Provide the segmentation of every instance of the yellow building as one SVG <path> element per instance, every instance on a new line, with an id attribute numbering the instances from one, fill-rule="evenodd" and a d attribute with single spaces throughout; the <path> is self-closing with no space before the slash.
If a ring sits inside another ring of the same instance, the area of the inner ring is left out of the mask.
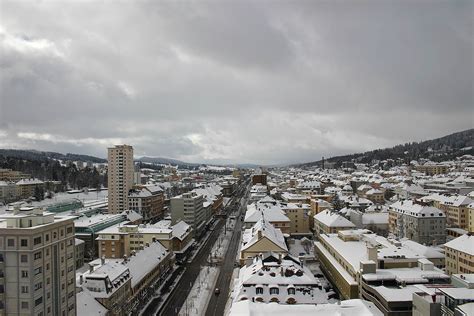
<path id="1" fill-rule="evenodd" d="M 352 229 L 356 227 L 356 225 L 341 215 L 336 212 L 330 210 L 326 210 L 321 212 L 314 216 L 314 231 L 316 238 L 322 234 L 336 233 L 342 230 Z"/>
<path id="2" fill-rule="evenodd" d="M 445 244 L 444 246 L 446 258 L 446 272 L 449 274 L 470 274 L 474 273 L 474 236 L 470 234 L 465 234 Z"/>
<path id="3" fill-rule="evenodd" d="M 468 231 L 470 232 L 474 232 L 474 202 L 468 205 Z"/>
<path id="4" fill-rule="evenodd" d="M 244 265 L 246 260 L 251 259 L 262 253 L 271 252 L 278 254 L 280 253 L 285 255 L 289 252 L 282 232 L 267 221 L 262 219 L 251 228 L 246 229 L 242 237 L 242 241 L 240 255 L 240 264 Z"/>
<path id="5" fill-rule="evenodd" d="M 453 195 L 451 196 L 440 196 L 444 198 L 434 202 L 435 205 L 439 205 L 440 209 L 444 210 L 447 216 L 447 220 L 448 224 L 452 226 L 457 227 L 464 229 L 468 229 L 469 225 L 469 205 L 474 202 L 473 200 L 466 196 L 458 195 Z"/>
<path id="6" fill-rule="evenodd" d="M 192 230 L 190 226 L 182 221 L 171 227 L 169 221 L 163 221 L 153 225 L 131 225 L 115 226 L 105 229 L 99 233 L 97 238 L 99 253 L 99 257 L 112 258 L 121 258 L 125 256 L 129 256 L 135 252 L 139 251 L 156 241 L 158 241 L 169 250 L 179 252 L 186 248 L 192 241 Z"/>
<path id="7" fill-rule="evenodd" d="M 304 204 L 288 203 L 287 205 L 282 207 L 282 208 L 286 215 L 290 220 L 291 224 L 290 233 L 292 235 L 306 235 L 311 234 L 310 227 L 310 216 L 311 208 L 309 204 Z"/>
<path id="8" fill-rule="evenodd" d="M 384 203 L 384 192 L 378 189 L 371 189 L 365 192 L 365 197 L 376 204 L 380 204 Z"/>

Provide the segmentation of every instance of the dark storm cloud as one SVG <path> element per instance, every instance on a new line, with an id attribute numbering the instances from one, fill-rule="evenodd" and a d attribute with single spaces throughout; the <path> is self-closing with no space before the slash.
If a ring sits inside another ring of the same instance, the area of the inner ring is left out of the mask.
<path id="1" fill-rule="evenodd" d="M 65 6 L 56 1 L 2 1 L 0 5 L 0 147 L 31 148 L 86 153 L 104 156 L 108 145 L 123 142 L 133 144 L 137 155 L 159 155 L 194 161 L 217 161 L 274 163 L 311 160 L 330 155 L 360 151 L 441 136 L 473 126 L 473 5 L 471 1 L 323 1 L 119 2 L 73 2 Z"/>

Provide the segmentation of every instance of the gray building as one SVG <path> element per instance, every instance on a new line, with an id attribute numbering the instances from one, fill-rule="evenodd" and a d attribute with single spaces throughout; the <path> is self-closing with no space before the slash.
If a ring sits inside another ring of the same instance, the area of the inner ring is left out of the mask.
<path id="1" fill-rule="evenodd" d="M 10 211 L 0 216 L 0 273 L 2 277 L 0 281 L 0 315 L 76 315 L 74 225 L 72 216 L 60 216 L 38 209 L 28 207 Z"/>
<path id="2" fill-rule="evenodd" d="M 192 226 L 195 236 L 198 236 L 202 233 L 206 223 L 206 210 L 203 205 L 205 201 L 203 196 L 196 193 L 197 192 L 192 191 L 178 196 L 174 197 L 170 199 L 171 215 L 172 223 L 173 225 L 177 223 L 181 220 Z"/>
<path id="3" fill-rule="evenodd" d="M 399 201 L 391 205 L 389 209 L 389 219 L 390 231 L 400 238 L 407 238 L 422 244 L 430 245 L 431 244 L 443 244 L 446 240 L 446 216 L 444 212 L 438 208 L 416 204 L 411 201 L 406 200 L 404 201 Z"/>

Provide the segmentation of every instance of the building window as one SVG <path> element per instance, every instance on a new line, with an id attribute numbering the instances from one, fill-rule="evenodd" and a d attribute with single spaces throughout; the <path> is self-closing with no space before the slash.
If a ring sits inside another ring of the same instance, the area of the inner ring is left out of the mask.
<path id="1" fill-rule="evenodd" d="M 42 273 L 42 269 L 43 268 L 39 267 L 35 269 L 34 270 L 34 275 L 38 275 L 38 274 Z"/>
<path id="2" fill-rule="evenodd" d="M 24 254 L 22 254 L 20 258 L 21 263 L 27 263 L 28 261 L 28 256 Z"/>
<path id="3" fill-rule="evenodd" d="M 29 307 L 29 303 L 26 301 L 22 301 L 21 304 L 21 309 L 28 309 Z"/>
<path id="4" fill-rule="evenodd" d="M 263 288 L 261 287 L 257 287 L 256 290 L 256 294 L 263 294 Z"/>
<path id="5" fill-rule="evenodd" d="M 45 236 L 45 240 L 48 241 L 49 241 L 49 234 L 46 234 Z"/>
<path id="6" fill-rule="evenodd" d="M 37 260 L 37 259 L 41 259 L 42 255 L 41 257 L 41 252 L 36 252 L 34 255 L 34 259 Z"/>
<path id="7" fill-rule="evenodd" d="M 43 301 L 43 299 L 44 298 L 40 297 L 39 298 L 35 300 L 35 306 L 36 306 L 40 305 Z"/>
<path id="8" fill-rule="evenodd" d="M 279 289 L 277 288 L 270 288 L 270 294 L 278 295 L 279 293 Z"/>
<path id="9" fill-rule="evenodd" d="M 28 247 L 28 240 L 26 239 L 21 239 L 21 247 Z"/>
<path id="10" fill-rule="evenodd" d="M 28 271 L 26 270 L 22 270 L 21 273 L 21 277 L 23 278 L 27 278 L 28 276 Z"/>
<path id="11" fill-rule="evenodd" d="M 290 295 L 294 295 L 295 293 L 295 289 L 293 288 L 288 288 L 288 294 Z"/>
<path id="12" fill-rule="evenodd" d="M 38 290 L 42 288 L 42 282 L 38 282 L 40 283 L 35 284 L 35 291 Z"/>
<path id="13" fill-rule="evenodd" d="M 34 238 L 34 245 L 36 245 L 41 244 L 42 240 L 41 236 L 39 237 Z"/>
<path id="14" fill-rule="evenodd" d="M 7 242 L 7 246 L 10 247 L 14 247 L 15 245 L 15 240 L 13 239 L 8 239 Z"/>
<path id="15" fill-rule="evenodd" d="M 28 286 L 21 286 L 21 293 L 26 294 L 24 293 L 29 293 L 29 291 Z"/>

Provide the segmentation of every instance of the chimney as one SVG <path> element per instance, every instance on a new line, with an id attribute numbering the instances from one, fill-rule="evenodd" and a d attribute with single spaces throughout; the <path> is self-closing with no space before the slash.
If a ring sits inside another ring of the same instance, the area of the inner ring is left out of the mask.
<path id="1" fill-rule="evenodd" d="M 377 263 L 377 250 L 376 248 L 371 246 L 367 246 L 367 254 L 368 260 L 371 260 Z"/>
<path id="2" fill-rule="evenodd" d="M 89 265 L 89 273 L 93 273 L 94 271 L 94 266 L 90 264 Z"/>
<path id="3" fill-rule="evenodd" d="M 102 255 L 101 260 L 101 265 L 104 265 L 105 263 L 105 255 Z"/>
<path id="4" fill-rule="evenodd" d="M 258 230 L 257 235 L 258 233 L 258 239 L 259 241 L 262 237 L 262 233 L 261 230 Z"/>
<path id="5" fill-rule="evenodd" d="M 80 277 L 79 284 L 82 285 L 83 283 L 83 275 L 80 275 Z"/>
<path id="6" fill-rule="evenodd" d="M 280 252 L 278 255 L 278 263 L 281 264 L 282 262 L 282 255 Z"/>

